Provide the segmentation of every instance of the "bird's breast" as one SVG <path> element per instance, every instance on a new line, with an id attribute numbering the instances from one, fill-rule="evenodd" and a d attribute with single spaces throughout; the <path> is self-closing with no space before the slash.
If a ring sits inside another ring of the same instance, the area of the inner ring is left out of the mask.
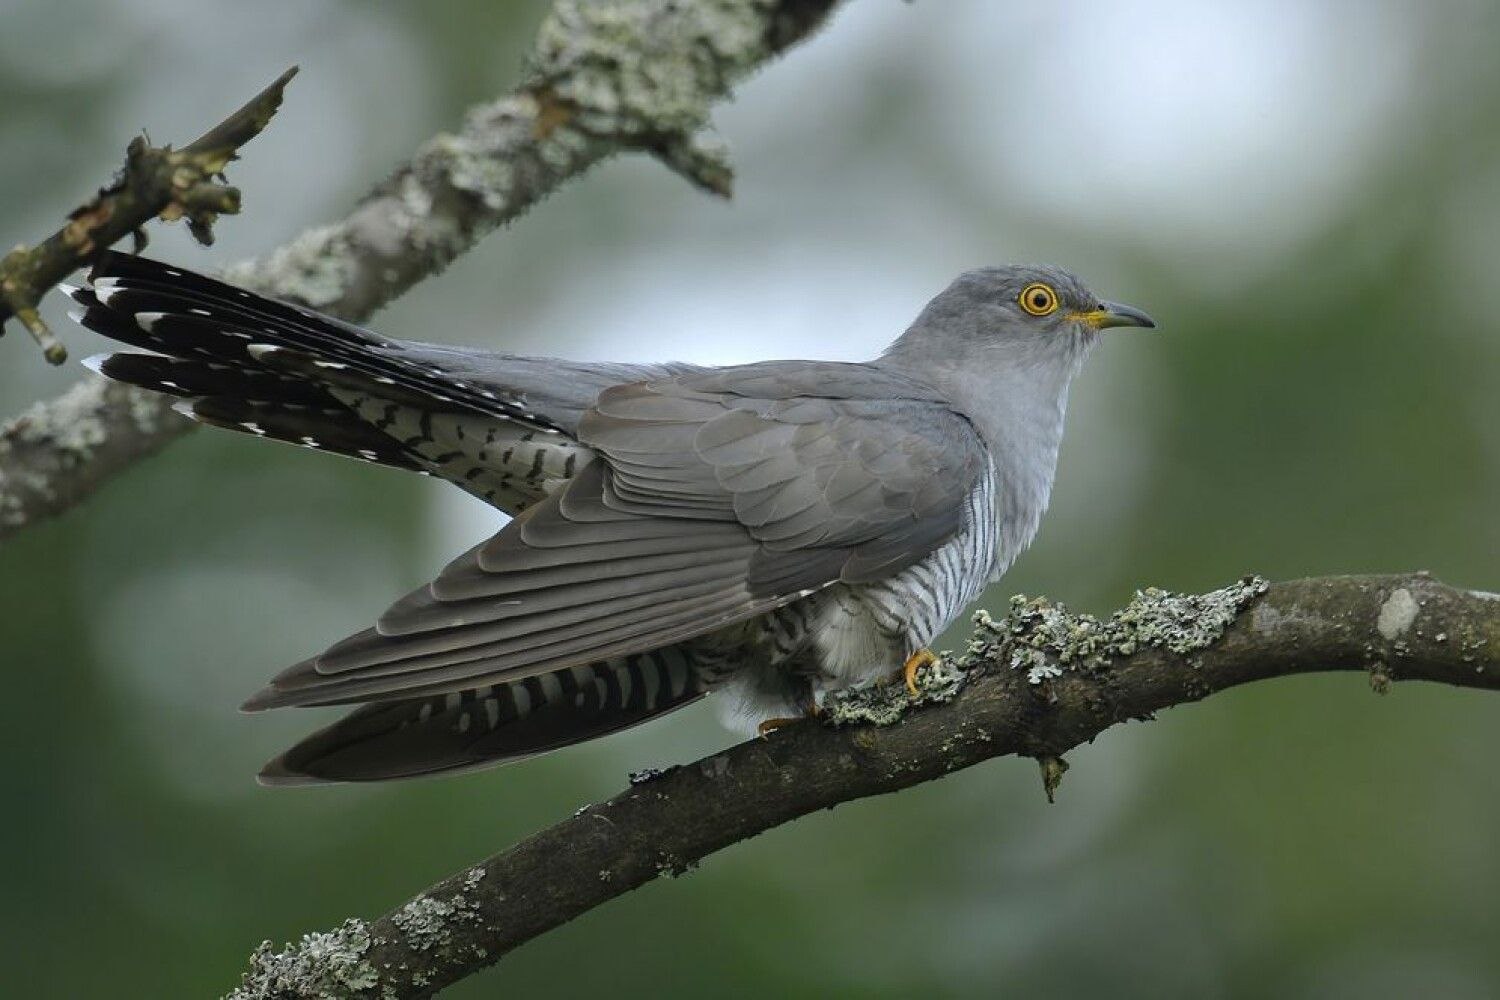
<path id="1" fill-rule="evenodd" d="M 967 499 L 962 529 L 920 561 L 881 581 L 857 585 L 837 584 L 804 599 L 805 605 L 788 613 L 805 624 L 823 676 L 837 687 L 891 674 L 909 654 L 930 645 L 980 594 L 989 580 L 999 549 L 999 533 L 995 515 L 996 477 L 991 466 Z"/>

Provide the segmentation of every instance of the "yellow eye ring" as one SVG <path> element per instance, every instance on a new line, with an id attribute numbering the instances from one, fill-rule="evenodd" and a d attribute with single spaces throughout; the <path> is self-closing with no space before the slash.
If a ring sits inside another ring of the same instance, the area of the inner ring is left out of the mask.
<path id="1" fill-rule="evenodd" d="M 1059 306 L 1058 296 L 1052 287 L 1044 283 L 1036 282 L 1024 287 L 1018 298 L 1018 302 L 1025 311 L 1031 315 L 1040 317 L 1049 315 L 1057 310 Z"/>

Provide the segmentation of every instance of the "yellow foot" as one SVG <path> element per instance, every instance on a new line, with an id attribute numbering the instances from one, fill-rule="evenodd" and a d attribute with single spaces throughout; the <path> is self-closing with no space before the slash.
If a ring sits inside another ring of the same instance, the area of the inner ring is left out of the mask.
<path id="1" fill-rule="evenodd" d="M 924 648 L 917 651 L 907 658 L 902 671 L 906 686 L 910 695 L 914 697 L 918 696 L 919 691 L 916 681 L 917 672 L 924 667 L 929 668 L 938 663 L 938 657 L 928 649 Z"/>

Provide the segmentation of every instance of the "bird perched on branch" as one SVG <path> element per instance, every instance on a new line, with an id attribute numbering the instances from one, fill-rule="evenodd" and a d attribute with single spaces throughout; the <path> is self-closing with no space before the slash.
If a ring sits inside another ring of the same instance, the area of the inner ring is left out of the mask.
<path id="1" fill-rule="evenodd" d="M 361 707 L 272 760 L 260 777 L 269 784 L 409 778 L 521 758 L 633 726 L 714 692 L 740 720 L 765 725 L 816 711 L 825 692 L 913 674 L 932 659 L 926 647 L 1031 541 L 1051 492 L 1070 382 L 1104 329 L 1155 325 L 1142 311 L 1101 300 L 1059 268 L 1007 266 L 966 272 L 936 297 L 879 359 L 866 363 L 775 361 L 725 367 L 584 363 L 399 341 L 157 261 L 108 252 L 91 273 L 91 288 L 70 289 L 81 325 L 148 353 L 116 353 L 89 360 L 106 377 L 182 398 L 176 408 L 199 422 L 444 478 L 513 516 L 501 531 L 451 562 L 434 581 L 397 601 L 369 628 L 282 672 L 244 708 L 361 703 Z"/>

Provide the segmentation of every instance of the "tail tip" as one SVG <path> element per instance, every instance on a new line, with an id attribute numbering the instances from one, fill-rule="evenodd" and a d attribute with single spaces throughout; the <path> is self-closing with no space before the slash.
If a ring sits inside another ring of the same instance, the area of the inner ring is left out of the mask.
<path id="1" fill-rule="evenodd" d="M 202 422 L 200 417 L 195 409 L 196 399 L 180 399 L 175 401 L 171 405 L 171 409 L 184 416 L 196 422 Z"/>
<path id="2" fill-rule="evenodd" d="M 92 280 L 92 290 L 94 298 L 102 305 L 107 306 L 112 296 L 119 292 L 118 279 L 110 277 L 97 277 Z"/>
<path id="3" fill-rule="evenodd" d="M 256 777 L 257 784 L 269 788 L 302 787 L 337 783 L 329 779 L 317 777 L 291 768 L 284 753 L 263 765 Z"/>
<path id="4" fill-rule="evenodd" d="M 113 355 L 109 353 L 100 353 L 83 358 L 80 362 L 82 366 L 99 375 L 108 378 L 108 374 L 104 371 L 104 367 Z"/>
<path id="5" fill-rule="evenodd" d="M 242 713 L 253 714 L 285 705 L 284 693 L 273 685 L 268 685 L 253 694 L 238 707 Z"/>

